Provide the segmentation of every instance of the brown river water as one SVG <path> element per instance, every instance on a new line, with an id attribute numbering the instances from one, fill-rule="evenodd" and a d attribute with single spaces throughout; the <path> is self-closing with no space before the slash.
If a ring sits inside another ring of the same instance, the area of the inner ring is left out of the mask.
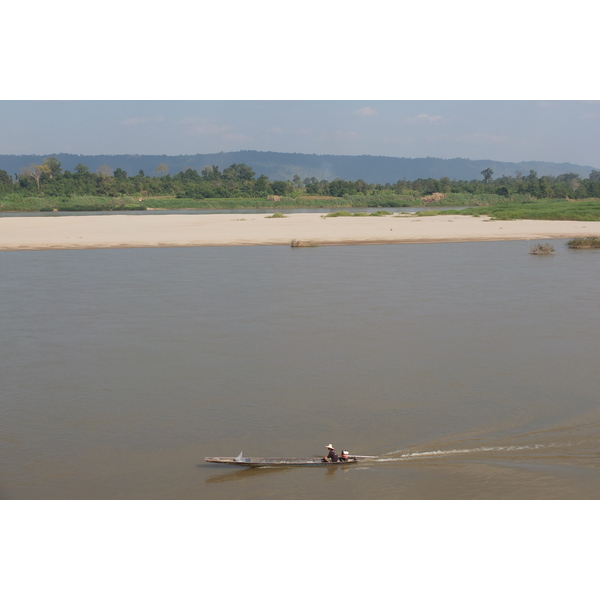
<path id="1" fill-rule="evenodd" d="M 557 252 L 552 256 L 530 256 L 528 241 L 304 248 L 263 247 L 0 252 L 0 377 L 0 499 L 11 499 L 600 499 L 600 416 L 598 356 L 600 333 L 600 251 L 569 251 L 560 240 L 550 240 Z M 328 443 L 357 454 L 377 457 L 356 465 L 247 469 L 204 463 L 205 456 L 322 456 Z"/>

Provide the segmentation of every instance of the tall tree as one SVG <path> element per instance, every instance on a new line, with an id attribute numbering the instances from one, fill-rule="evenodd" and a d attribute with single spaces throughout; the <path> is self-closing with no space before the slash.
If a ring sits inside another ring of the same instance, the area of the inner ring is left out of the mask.
<path id="1" fill-rule="evenodd" d="M 40 165 L 38 165 L 33 163 L 21 169 L 21 173 L 24 177 L 32 179 L 36 184 L 39 191 L 40 188 L 40 180 L 45 171 L 45 169 Z"/>
<path id="2" fill-rule="evenodd" d="M 206 165 L 201 171 L 201 175 L 205 178 L 211 180 L 221 179 L 221 174 L 219 171 L 219 167 L 215 165 Z"/>
<path id="3" fill-rule="evenodd" d="M 168 173 L 169 169 L 168 165 L 164 163 L 160 163 L 155 169 L 155 173 L 156 172 L 158 176 L 163 176 Z"/>
<path id="4" fill-rule="evenodd" d="M 263 174 L 257 178 L 255 183 L 254 186 L 254 190 L 259 193 L 266 193 L 268 190 L 269 182 L 267 177 Z"/>
<path id="5" fill-rule="evenodd" d="M 483 176 L 485 183 L 489 183 L 488 182 L 491 178 L 493 174 L 493 170 L 491 168 L 487 168 L 483 170 L 482 169 L 481 173 Z"/>
<path id="6" fill-rule="evenodd" d="M 108 165 L 102 165 L 100 166 L 99 166 L 96 172 L 103 179 L 107 179 L 112 176 L 113 171 L 112 170 Z"/>
<path id="7" fill-rule="evenodd" d="M 82 174 L 89 173 L 89 168 L 81 163 L 79 163 L 74 169 L 75 173 L 76 173 L 80 175 Z"/>
<path id="8" fill-rule="evenodd" d="M 271 187 L 275 195 L 283 196 L 291 194 L 294 188 L 292 183 L 288 181 L 274 181 L 271 183 Z"/>
<path id="9" fill-rule="evenodd" d="M 580 185 L 580 176 L 576 173 L 571 172 L 562 174 L 557 177 L 556 180 L 566 183 L 573 191 L 577 190 Z"/>
<path id="10" fill-rule="evenodd" d="M 255 174 L 255 172 L 248 165 L 242 164 L 234 164 L 223 170 L 223 177 L 229 179 L 247 181 L 252 180 Z"/>
<path id="11" fill-rule="evenodd" d="M 7 171 L 3 170 L 0 169 L 0 185 L 5 187 L 12 186 L 13 182 L 10 176 Z"/>
<path id="12" fill-rule="evenodd" d="M 62 170 L 60 161 L 57 160 L 53 155 L 49 157 L 45 158 L 42 164 L 42 167 L 48 175 L 50 179 L 51 179 L 60 174 Z"/>

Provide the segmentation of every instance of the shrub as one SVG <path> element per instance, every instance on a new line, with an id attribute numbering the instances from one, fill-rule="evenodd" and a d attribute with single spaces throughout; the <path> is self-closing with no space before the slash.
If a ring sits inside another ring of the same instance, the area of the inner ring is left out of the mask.
<path id="1" fill-rule="evenodd" d="M 318 243 L 311 241 L 305 241 L 294 239 L 292 239 L 291 243 L 291 247 L 294 248 L 316 247 L 320 246 L 319 245 Z"/>
<path id="2" fill-rule="evenodd" d="M 554 248 L 550 243 L 543 244 L 539 244 L 539 243 L 529 247 L 530 249 L 529 253 L 532 255 L 549 255 L 555 252 Z"/>
<path id="3" fill-rule="evenodd" d="M 583 249 L 600 248 L 600 237 L 596 236 L 587 236 L 589 237 L 575 238 L 571 239 L 570 241 L 565 244 L 572 249 Z"/>
<path id="4" fill-rule="evenodd" d="M 348 217 L 353 216 L 351 212 L 345 211 L 338 211 L 336 212 L 328 214 L 324 216 L 328 218 L 331 217 Z"/>
<path id="5" fill-rule="evenodd" d="M 287 218 L 287 216 L 282 213 L 278 212 L 271 215 L 269 215 L 264 218 Z"/>

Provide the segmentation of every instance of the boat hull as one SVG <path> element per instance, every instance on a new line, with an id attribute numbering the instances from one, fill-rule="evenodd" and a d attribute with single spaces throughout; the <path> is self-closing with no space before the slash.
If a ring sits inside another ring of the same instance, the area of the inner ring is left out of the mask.
<path id="1" fill-rule="evenodd" d="M 231 465 L 243 467 L 266 467 L 289 466 L 336 466 L 352 464 L 359 462 L 356 458 L 350 457 L 345 461 L 340 461 L 336 463 L 328 462 L 323 462 L 321 458 L 310 457 L 302 458 L 268 457 L 245 457 L 238 459 L 234 457 L 206 457 L 204 461 L 208 462 Z"/>

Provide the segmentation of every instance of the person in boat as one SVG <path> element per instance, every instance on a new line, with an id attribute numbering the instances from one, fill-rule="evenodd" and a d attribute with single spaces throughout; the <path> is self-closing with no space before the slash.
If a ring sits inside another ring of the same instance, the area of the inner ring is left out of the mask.
<path id="1" fill-rule="evenodd" d="M 347 462 L 349 458 L 349 454 L 348 451 L 344 450 L 343 450 L 341 455 L 338 459 L 342 462 Z"/>
<path id="2" fill-rule="evenodd" d="M 334 447 L 330 444 L 325 447 L 329 450 L 329 451 L 327 456 L 323 458 L 323 462 L 330 462 L 335 463 L 339 462 L 339 458 L 337 452 L 336 452 Z"/>

